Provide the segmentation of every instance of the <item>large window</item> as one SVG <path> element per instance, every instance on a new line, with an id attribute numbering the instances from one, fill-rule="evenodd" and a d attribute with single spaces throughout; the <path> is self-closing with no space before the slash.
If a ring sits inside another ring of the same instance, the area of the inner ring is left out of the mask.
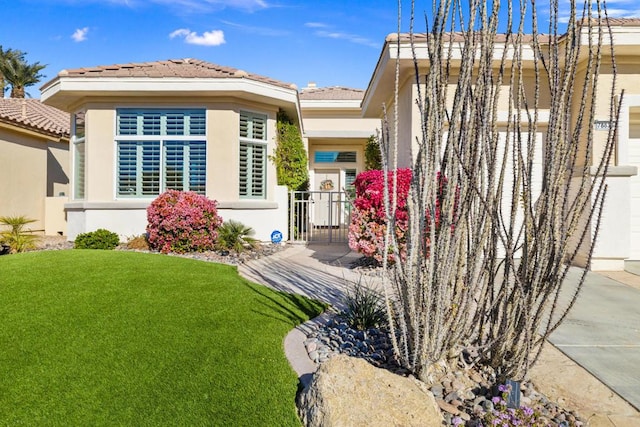
<path id="1" fill-rule="evenodd" d="M 266 125 L 267 119 L 265 115 L 244 112 L 240 112 L 240 144 L 239 177 L 239 195 L 243 198 L 266 198 L 266 161 L 267 139 Z"/>
<path id="2" fill-rule="evenodd" d="M 191 191 L 205 195 L 206 174 L 205 109 L 118 109 L 117 114 L 117 178 L 116 189 L 118 197 L 154 197 L 168 189 Z"/>
<path id="3" fill-rule="evenodd" d="M 74 152 L 73 151 L 74 165 L 73 198 L 79 200 L 85 199 L 85 112 L 78 112 L 73 115 L 73 135 L 72 139 Z"/>

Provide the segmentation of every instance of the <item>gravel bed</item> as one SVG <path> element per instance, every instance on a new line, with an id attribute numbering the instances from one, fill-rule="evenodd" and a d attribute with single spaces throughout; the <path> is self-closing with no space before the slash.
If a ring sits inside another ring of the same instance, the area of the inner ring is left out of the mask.
<path id="1" fill-rule="evenodd" d="M 473 367 L 472 361 L 476 355 L 464 352 L 457 365 L 449 368 L 447 373 L 430 388 L 445 418 L 445 425 L 463 425 L 471 427 L 480 426 L 479 422 L 485 413 L 494 410 L 494 399 L 498 394 L 495 373 L 489 368 L 477 369 Z M 410 376 L 411 372 L 400 367 L 395 358 L 390 337 L 386 329 L 371 329 L 360 331 L 350 328 L 338 313 L 332 312 L 327 322 L 311 328 L 304 343 L 310 358 L 316 363 L 323 363 L 338 354 L 345 354 L 350 356 L 363 358 L 375 366 L 389 370 L 403 376 Z M 579 427 L 587 424 L 577 413 L 566 409 L 551 401 L 537 391 L 531 382 L 526 381 L 520 384 L 520 405 L 531 408 L 541 415 L 545 426 Z"/>
<path id="2" fill-rule="evenodd" d="M 169 254 L 169 256 L 176 256 L 204 261 L 235 265 L 241 264 L 256 259 L 275 254 L 284 250 L 290 245 L 282 244 L 264 243 L 259 245 L 255 248 L 247 250 L 241 253 L 233 251 L 210 251 L 180 254 Z M 35 250 L 62 250 L 73 249 L 75 243 L 67 241 L 65 237 L 61 236 L 44 236 L 39 239 Z M 122 244 L 115 250 L 131 250 L 126 247 L 126 244 Z M 138 252 L 157 253 L 159 252 L 140 250 L 132 250 Z"/>

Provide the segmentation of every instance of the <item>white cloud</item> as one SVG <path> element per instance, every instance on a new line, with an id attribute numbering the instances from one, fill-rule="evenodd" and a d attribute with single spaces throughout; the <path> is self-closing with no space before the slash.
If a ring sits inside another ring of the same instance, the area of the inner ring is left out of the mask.
<path id="1" fill-rule="evenodd" d="M 190 13 L 203 12 L 228 8 L 240 9 L 251 12 L 272 7 L 267 1 L 263 0 L 106 0 L 112 4 L 121 5 L 129 7 L 135 7 L 139 5 L 144 5 L 144 3 L 153 3 L 162 5 L 166 5 L 179 10 Z"/>
<path id="2" fill-rule="evenodd" d="M 252 11 L 267 8 L 271 6 L 264 0 L 150 0 L 156 3 L 167 4 L 173 6 L 178 6 L 196 10 L 219 9 L 229 8 L 242 9 Z"/>
<path id="3" fill-rule="evenodd" d="M 289 31 L 276 28 L 272 28 L 255 26 L 249 26 L 229 21 L 224 21 L 220 21 L 229 26 L 237 29 L 246 33 L 257 34 L 263 36 L 278 37 L 289 36 L 290 32 Z"/>
<path id="4" fill-rule="evenodd" d="M 336 39 L 339 40 L 344 40 L 348 42 L 376 48 L 376 49 L 380 48 L 380 43 L 378 43 L 360 35 L 331 30 L 332 26 L 321 22 L 307 22 L 303 25 L 306 27 L 315 29 L 314 34 L 319 37 Z"/>
<path id="5" fill-rule="evenodd" d="M 328 28 L 328 25 L 323 23 L 317 22 L 308 22 L 304 24 L 306 27 L 313 28 Z"/>
<path id="6" fill-rule="evenodd" d="M 89 30 L 88 26 L 83 28 L 80 28 L 75 30 L 71 37 L 75 42 L 81 42 L 87 40 L 87 34 Z"/>
<path id="7" fill-rule="evenodd" d="M 612 18 L 629 18 L 640 17 L 640 9 L 638 6 L 637 0 L 609 0 L 607 3 L 607 15 Z M 561 2 L 558 20 L 561 23 L 565 24 L 569 22 L 570 18 L 570 11 L 567 4 Z M 582 7 L 578 6 L 576 9 L 576 19 L 582 19 Z M 594 15 L 597 15 L 597 11 L 594 6 Z"/>
<path id="8" fill-rule="evenodd" d="M 199 35 L 195 32 L 193 32 L 189 29 L 178 29 L 169 34 L 170 39 L 178 37 L 183 37 L 186 43 L 191 44 L 205 46 L 218 46 L 225 43 L 224 34 L 222 30 L 213 30 Z"/>
<path id="9" fill-rule="evenodd" d="M 321 30 L 314 33 L 320 37 L 336 39 L 345 40 L 352 43 L 359 44 L 375 48 L 379 48 L 380 44 L 364 37 L 358 35 L 340 32 L 334 32 Z"/>

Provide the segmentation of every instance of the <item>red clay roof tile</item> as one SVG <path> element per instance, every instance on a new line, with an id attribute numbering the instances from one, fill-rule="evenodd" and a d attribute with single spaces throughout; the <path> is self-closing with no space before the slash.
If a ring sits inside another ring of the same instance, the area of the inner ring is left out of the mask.
<path id="1" fill-rule="evenodd" d="M 285 88 L 293 88 L 292 84 L 283 82 L 267 77 L 245 72 L 231 67 L 221 66 L 201 60 L 185 58 L 187 59 L 173 59 L 162 61 L 139 63 L 118 64 L 65 70 L 61 71 L 56 78 L 63 76 L 67 78 L 98 77 L 141 77 L 164 78 L 168 77 L 187 78 L 245 78 Z M 52 82 L 48 82 L 43 86 L 47 86 Z"/>
<path id="2" fill-rule="evenodd" d="M 362 100 L 364 95 L 364 90 L 343 87 L 334 86 L 335 87 L 307 88 L 303 88 L 300 93 L 300 100 Z"/>
<path id="3" fill-rule="evenodd" d="M 69 137 L 70 133 L 70 115 L 67 113 L 56 108 L 43 104 L 40 100 L 35 99 L 0 98 L 0 122 L 3 122 L 16 125 L 57 137 Z"/>

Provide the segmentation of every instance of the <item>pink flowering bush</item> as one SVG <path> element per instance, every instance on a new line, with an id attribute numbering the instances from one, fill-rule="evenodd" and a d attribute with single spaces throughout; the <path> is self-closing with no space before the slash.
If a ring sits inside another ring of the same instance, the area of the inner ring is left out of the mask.
<path id="1" fill-rule="evenodd" d="M 384 203 L 384 185 L 383 170 L 370 170 L 359 174 L 354 183 L 356 193 L 349 231 L 349 245 L 351 249 L 358 252 L 379 262 L 383 262 L 384 252 L 384 236 L 386 232 L 386 219 Z M 406 233 L 408 224 L 407 200 L 412 174 L 411 169 L 397 169 L 397 191 L 395 217 L 395 231 L 400 257 L 404 259 L 406 252 Z M 439 184 L 434 210 L 436 234 L 440 232 L 441 225 L 441 205 L 447 190 L 447 178 L 439 173 L 436 178 Z M 430 212 L 426 211 L 426 222 L 427 228 L 424 232 L 425 240 L 425 251 L 428 257 L 430 242 Z M 390 171 L 387 176 L 390 193 L 393 188 L 393 175 Z M 387 261 L 393 261 L 389 253 Z M 452 232 L 455 226 L 451 224 Z"/>
<path id="2" fill-rule="evenodd" d="M 153 250 L 158 250 L 163 253 L 173 252 L 178 253 L 212 250 L 218 237 L 217 229 L 221 225 L 223 220 L 217 213 L 217 202 L 192 192 L 185 192 L 174 190 L 168 190 L 156 198 L 147 209 L 147 217 L 148 223 L 147 228 L 149 247 Z"/>
<path id="3" fill-rule="evenodd" d="M 383 262 L 384 250 L 384 236 L 386 232 L 386 225 L 384 201 L 384 173 L 380 170 L 370 170 L 359 174 L 354 182 L 356 193 L 349 232 L 349 244 L 350 248 L 379 262 Z M 395 216 L 396 226 L 395 231 L 401 255 L 406 251 L 406 241 L 405 234 L 408 222 L 406 203 L 411 179 L 411 169 L 397 169 L 397 200 Z M 389 191 L 393 189 L 393 174 L 388 172 Z"/>

